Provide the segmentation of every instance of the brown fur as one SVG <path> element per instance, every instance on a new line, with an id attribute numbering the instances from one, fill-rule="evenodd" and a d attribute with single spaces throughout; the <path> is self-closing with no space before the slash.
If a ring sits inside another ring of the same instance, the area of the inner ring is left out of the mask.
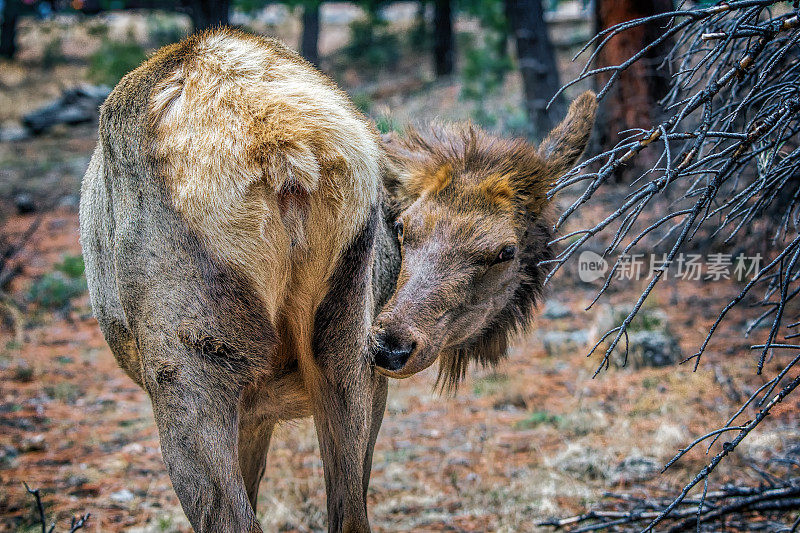
<path id="1" fill-rule="evenodd" d="M 483 197 L 489 203 L 494 205 L 497 209 L 506 210 L 512 209 L 515 193 L 512 183 L 512 176 L 500 174 L 495 174 L 487 177 L 477 186 L 477 194 Z"/>
<path id="2" fill-rule="evenodd" d="M 379 152 L 373 130 L 353 108 L 347 96 L 309 65 L 276 41 L 239 32 L 204 32 L 160 51 L 139 69 L 147 70 L 165 58 L 180 57 L 181 61 L 153 87 L 149 115 L 156 137 L 155 152 L 176 207 L 215 253 L 250 275 L 274 318 L 294 280 L 291 258 L 304 251 L 303 283 L 322 284 L 331 273 L 333 261 L 308 262 L 308 257 L 336 257 L 365 221 L 363 207 L 378 201 L 374 184 L 379 172 Z"/>
<path id="3" fill-rule="evenodd" d="M 545 196 L 558 170 L 579 154 L 592 117 L 572 116 L 548 146 L 546 159 L 522 141 L 501 141 L 473 128 L 453 129 L 428 138 L 414 133 L 393 158 L 401 172 L 392 172 L 368 123 L 331 81 L 278 42 L 223 29 L 196 35 L 160 51 L 122 80 L 102 107 L 99 142 L 81 186 L 81 238 L 93 311 L 118 362 L 150 395 L 166 466 L 185 512 L 196 531 L 261 531 L 254 511 L 272 429 L 278 421 L 313 415 L 327 484 L 329 531 L 368 531 L 366 496 L 373 449 L 384 411 L 388 381 L 373 370 L 370 336 L 375 315 L 388 300 L 375 331 L 399 325 L 424 339 L 425 357 L 416 356 L 398 376 L 408 375 L 431 363 L 441 351 L 443 380 L 457 383 L 470 359 L 492 364 L 503 354 L 509 333 L 525 323 L 542 280 L 537 261 L 549 252 Z M 521 251 L 506 269 L 489 266 L 503 247 L 514 245 Z M 391 232 L 393 212 L 407 221 L 401 262 L 399 241 Z M 449 338 L 428 343 L 434 332 L 451 331 Z M 436 322 L 446 315 L 446 329 Z"/>
<path id="4" fill-rule="evenodd" d="M 538 149 L 521 139 L 503 140 L 470 125 L 433 128 L 430 132 L 408 131 L 404 139 L 390 137 L 385 143 L 395 170 L 384 180 L 395 201 L 392 212 L 403 224 L 403 260 L 395 294 L 377 319 L 375 331 L 378 349 L 394 356 L 413 346 L 401 370 L 382 370 L 391 377 L 406 377 L 421 370 L 440 358 L 439 380 L 445 388 L 454 389 L 472 360 L 485 365 L 495 365 L 505 353 L 511 338 L 527 326 L 545 276 L 545 269 L 539 262 L 552 258 L 548 192 L 555 181 L 577 161 L 587 144 L 597 106 L 594 94 L 584 93 L 572 104 L 567 118 L 549 134 Z M 492 264 L 504 248 L 516 247 L 514 259 Z"/>
<path id="5" fill-rule="evenodd" d="M 384 409 L 386 380 L 373 372 L 367 355 L 368 329 L 384 290 L 373 291 L 373 272 L 380 224 L 381 155 L 375 131 L 338 88 L 310 65 L 276 41 L 223 29 L 199 34 L 161 50 L 121 80 L 102 108 L 98 147 L 84 179 L 81 202 L 81 236 L 93 309 L 105 336 L 121 366 L 150 394 L 166 466 L 185 512 L 196 531 L 260 531 L 254 509 L 272 427 L 276 422 L 313 414 L 319 435 L 329 501 L 330 531 L 368 531 L 365 496 L 372 450 Z M 383 284 L 392 282 L 391 276 L 380 276 Z"/>

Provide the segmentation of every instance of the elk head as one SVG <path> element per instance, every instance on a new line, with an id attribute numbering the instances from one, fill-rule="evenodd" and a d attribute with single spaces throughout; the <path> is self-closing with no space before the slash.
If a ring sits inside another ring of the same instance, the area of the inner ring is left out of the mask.
<path id="1" fill-rule="evenodd" d="M 523 140 L 501 140 L 471 126 L 436 129 L 426 135 L 410 130 L 404 139 L 391 139 L 385 142 L 389 160 L 396 171 L 386 177 L 386 189 L 394 201 L 395 229 L 401 246 L 402 262 L 394 294 L 376 319 L 373 329 L 375 365 L 382 374 L 397 378 L 412 376 L 440 359 L 439 380 L 445 387 L 454 388 L 463 376 L 471 360 L 494 365 L 505 353 L 510 337 L 528 324 L 546 273 L 540 262 L 552 257 L 547 194 L 555 180 L 572 167 L 583 152 L 592 128 L 597 105 L 594 93 L 586 92 L 573 102 L 565 120 L 552 131 L 537 149 Z"/>

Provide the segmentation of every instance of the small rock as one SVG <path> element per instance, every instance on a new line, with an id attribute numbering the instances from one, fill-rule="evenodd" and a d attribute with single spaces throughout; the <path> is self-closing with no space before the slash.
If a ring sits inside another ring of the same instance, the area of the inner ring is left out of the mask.
<path id="1" fill-rule="evenodd" d="M 58 202 L 58 207 L 62 208 L 66 208 L 71 210 L 75 210 L 78 208 L 80 200 L 79 196 L 74 194 L 65 195 L 60 198 Z"/>
<path id="2" fill-rule="evenodd" d="M 19 451 L 14 447 L 10 445 L 0 445 L 0 465 L 9 464 L 11 463 L 13 459 L 19 455 Z"/>
<path id="3" fill-rule="evenodd" d="M 626 340 L 624 335 L 619 341 L 610 357 L 610 362 L 615 368 L 630 367 L 634 368 L 671 366 L 680 358 L 680 346 L 670 329 L 667 315 L 661 309 L 640 309 L 627 329 L 627 338 L 628 354 L 626 359 L 625 352 Z M 604 306 L 600 310 L 590 331 L 592 339 L 597 340 L 606 332 L 622 323 L 629 313 L 628 308 L 614 308 L 610 306 Z M 604 352 L 616 334 L 611 334 L 597 350 Z"/>
<path id="4" fill-rule="evenodd" d="M 32 213 L 36 211 L 35 203 L 32 196 L 28 193 L 19 193 L 14 196 L 13 201 L 18 214 L 22 215 Z"/>
<path id="5" fill-rule="evenodd" d="M 496 410 L 526 409 L 527 405 L 524 397 L 519 393 L 506 396 L 499 399 L 493 404 L 493 408 Z"/>
<path id="6" fill-rule="evenodd" d="M 26 437 L 20 442 L 19 449 L 20 453 L 26 453 L 39 451 L 43 451 L 46 449 L 47 445 L 45 438 L 43 434 L 39 434 L 32 437 Z"/>
<path id="7" fill-rule="evenodd" d="M 99 86 L 84 85 L 63 90 L 59 98 L 23 116 L 22 122 L 33 134 L 39 134 L 56 125 L 63 124 L 73 125 L 94 120 L 99 114 L 98 109 L 110 92 L 110 88 L 106 86 Z"/>
<path id="8" fill-rule="evenodd" d="M 32 136 L 31 132 L 26 128 L 18 124 L 13 124 L 0 127 L 0 142 L 10 142 L 26 140 Z"/>
<path id="9" fill-rule="evenodd" d="M 574 331 L 546 331 L 541 337 L 541 339 L 545 350 L 550 356 L 562 354 L 586 347 L 589 342 L 590 335 L 588 330 L 576 330 Z"/>
<path id="10" fill-rule="evenodd" d="M 128 453 L 136 455 L 139 455 L 145 452 L 144 446 L 139 443 L 132 443 L 123 447 L 121 451 L 124 453 Z"/>
<path id="11" fill-rule="evenodd" d="M 636 369 L 646 367 L 661 367 L 673 365 L 680 355 L 680 349 L 676 339 L 666 331 L 652 330 L 643 330 L 630 333 L 628 339 L 628 354 L 626 362 L 624 351 L 624 340 L 622 340 L 615 351 L 615 355 L 612 359 L 612 363 L 617 367 L 630 366 Z"/>
<path id="12" fill-rule="evenodd" d="M 626 482 L 635 482 L 644 481 L 651 478 L 659 472 L 661 467 L 660 463 L 655 458 L 636 455 L 632 455 L 627 457 L 610 473 L 609 478 L 613 483 Z"/>
<path id="13" fill-rule="evenodd" d="M 87 477 L 78 475 L 70 475 L 66 481 L 68 486 L 73 487 L 79 487 L 91 481 Z"/>
<path id="14" fill-rule="evenodd" d="M 542 318 L 549 319 L 560 319 L 572 316 L 571 310 L 566 306 L 557 300 L 550 299 L 545 302 L 544 309 L 541 315 Z"/>
<path id="15" fill-rule="evenodd" d="M 123 503 L 133 501 L 134 495 L 129 489 L 123 489 L 114 493 L 109 496 L 112 501 Z"/>
<path id="16" fill-rule="evenodd" d="M 78 97 L 88 98 L 98 105 L 102 104 L 109 95 L 111 91 L 111 87 L 104 85 L 95 85 L 83 84 L 75 89 L 75 92 Z"/>

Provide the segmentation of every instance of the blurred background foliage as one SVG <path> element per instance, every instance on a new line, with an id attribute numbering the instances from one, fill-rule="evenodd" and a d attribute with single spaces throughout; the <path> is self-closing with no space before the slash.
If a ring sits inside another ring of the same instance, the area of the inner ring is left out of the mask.
<path id="1" fill-rule="evenodd" d="M 545 17 L 552 22 L 567 4 L 574 17 L 588 22 L 592 5 L 588 1 L 540 0 L 513 1 L 509 0 L 424 0 L 417 2 L 394 2 L 374 0 L 346 3 L 362 13 L 348 20 L 349 38 L 335 51 L 320 58 L 320 38 L 326 6 L 343 4 L 309 0 L 287 0 L 279 3 L 260 0 L 0 0 L 2 23 L 0 30 L 0 56 L 13 60 L 18 52 L 18 30 L 21 19 L 36 18 L 58 25 L 70 17 L 85 19 L 91 33 L 101 41 L 88 57 L 87 82 L 112 86 L 156 48 L 179 40 L 190 33 L 225 24 L 263 33 L 266 26 L 276 23 L 276 6 L 300 20 L 299 37 L 295 45 L 306 58 L 341 82 L 339 75 L 347 66 L 359 69 L 363 78 L 377 79 L 373 72 L 392 71 L 425 63 L 422 58 L 428 55 L 432 72 L 425 83 L 456 76 L 460 86 L 460 97 L 468 108 L 471 119 L 484 126 L 537 139 L 564 113 L 559 100 L 549 111 L 543 107 L 556 90 L 559 79 L 543 75 L 542 65 L 555 65 L 554 51 L 547 33 Z M 508 73 L 519 70 L 523 80 L 524 106 L 490 106 L 487 98 L 503 90 Z M 45 44 L 41 60 L 43 67 L 53 67 L 66 61 L 61 38 L 57 32 Z M 108 20 L 126 12 L 145 13 L 146 26 L 109 33 Z M 413 23 L 397 26 L 391 19 L 390 9 L 397 4 L 414 5 Z M 588 33 L 571 29 L 566 47 L 584 41 Z M 365 113 L 374 111 L 362 94 L 353 96 Z M 509 14 L 515 10 L 533 16 L 513 17 L 516 23 L 510 24 Z M 385 116 L 381 121 L 381 129 L 394 129 Z M 329 11 L 327 16 L 335 18 L 343 15 Z"/>

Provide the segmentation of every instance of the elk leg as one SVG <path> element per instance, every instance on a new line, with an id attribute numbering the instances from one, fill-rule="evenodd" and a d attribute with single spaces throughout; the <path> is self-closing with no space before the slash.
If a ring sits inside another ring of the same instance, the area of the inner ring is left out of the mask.
<path id="1" fill-rule="evenodd" d="M 264 476 L 268 451 L 273 430 L 277 421 L 310 416 L 309 401 L 302 378 L 299 372 L 291 370 L 276 376 L 272 376 L 266 381 L 255 381 L 244 389 L 240 405 L 239 450 L 240 465 L 251 505 L 255 512 L 260 481 Z"/>
<path id="2" fill-rule="evenodd" d="M 237 449 L 239 428 L 238 395 L 233 388 L 220 386 L 218 381 L 206 375 L 205 384 L 197 382 L 200 376 L 194 375 L 184 382 L 179 379 L 172 380 L 174 373 L 162 370 L 157 374 L 162 378 L 159 383 L 148 383 L 164 459 L 173 485 L 184 511 L 196 532 L 262 532 L 250 503 L 240 468 Z"/>
<path id="3" fill-rule="evenodd" d="M 315 312 L 312 348 L 313 360 L 300 358 L 301 371 L 312 401 L 314 420 L 319 440 L 326 485 L 329 527 L 329 532 L 369 532 L 363 486 L 365 460 L 370 439 L 373 414 L 373 393 L 375 389 L 375 373 L 366 356 L 368 345 L 365 317 L 370 315 L 373 307 L 372 290 L 372 266 L 375 232 L 379 218 L 379 206 L 374 205 L 366 224 L 340 257 L 336 268 L 329 281 L 328 292 Z"/>
<path id="4" fill-rule="evenodd" d="M 323 378 L 324 386 L 319 388 L 314 415 L 314 420 L 320 446 L 326 487 L 329 533 L 339 532 L 352 533 L 369 531 L 363 487 L 363 470 L 370 433 L 371 407 L 371 391 L 368 382 L 344 384 L 340 382 L 333 382 Z"/>
<path id="5" fill-rule="evenodd" d="M 370 479 L 374 447 L 382 422 L 385 410 L 388 388 L 388 379 L 381 375 L 374 376 L 375 386 L 373 393 L 373 398 L 370 428 L 370 434 L 366 452 L 364 459 L 363 474 L 363 497 L 366 506 L 367 491 Z"/>
<path id="6" fill-rule="evenodd" d="M 247 421 L 243 419 L 239 431 L 239 462 L 248 496 L 251 506 L 255 512 L 257 508 L 257 503 L 259 486 L 265 472 L 267 456 L 272 432 L 275 424 L 273 420 Z"/>

